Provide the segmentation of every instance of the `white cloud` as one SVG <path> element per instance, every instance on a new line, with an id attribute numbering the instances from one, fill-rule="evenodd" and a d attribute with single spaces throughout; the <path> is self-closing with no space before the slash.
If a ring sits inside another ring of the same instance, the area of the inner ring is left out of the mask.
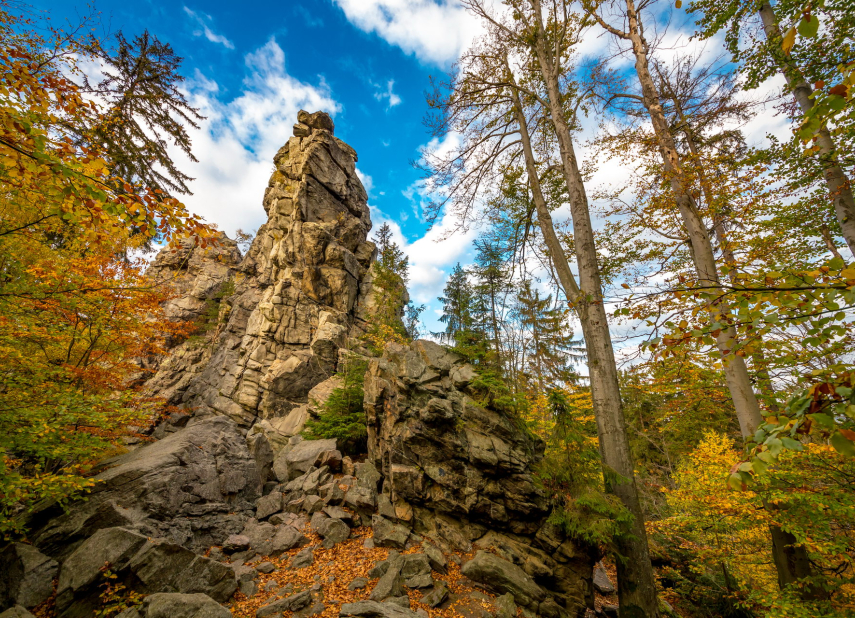
<path id="1" fill-rule="evenodd" d="M 387 83 L 387 87 L 386 91 L 379 90 L 380 86 L 375 84 L 375 88 L 378 88 L 378 92 L 374 94 L 375 99 L 379 101 L 388 100 L 388 105 L 387 110 L 403 102 L 399 95 L 395 94 L 393 91 L 394 80 L 389 80 Z"/>
<path id="2" fill-rule="evenodd" d="M 372 195 L 372 191 L 374 186 L 372 177 L 356 167 L 356 173 L 362 183 L 365 190 L 369 197 L 373 196 Z"/>
<path id="3" fill-rule="evenodd" d="M 416 55 L 421 61 L 447 65 L 454 61 L 469 44 L 480 29 L 476 19 L 470 15 L 454 0 L 334 0 L 351 23 L 365 32 L 375 33 L 390 44 L 400 47 L 403 51 Z"/>
<path id="4" fill-rule="evenodd" d="M 410 243 L 402 233 L 398 221 L 391 219 L 376 207 L 372 207 L 372 218 L 374 229 L 387 222 L 393 231 L 392 238 L 409 257 L 409 292 L 413 301 L 417 304 L 435 305 L 436 297 L 440 295 L 446 279 L 452 268 L 459 262 L 465 265 L 472 261 L 472 244 L 477 234 L 475 230 L 461 231 L 457 229 L 457 222 L 454 216 L 446 215 L 435 225 L 421 237 Z"/>
<path id="5" fill-rule="evenodd" d="M 182 161 L 180 167 L 196 179 L 189 186 L 194 195 L 182 198 L 189 210 L 200 215 L 231 235 L 238 228 L 253 230 L 266 220 L 262 205 L 263 193 L 272 170 L 272 156 L 289 139 L 299 109 L 324 110 L 334 115 L 340 109 L 323 80 L 313 85 L 296 80 L 286 72 L 284 52 L 273 38 L 262 47 L 245 57 L 249 72 L 239 96 L 229 101 L 217 99 L 219 89 L 216 83 L 199 73 L 188 83 L 190 103 L 206 117 L 199 129 L 189 131 L 193 141 L 193 150 L 200 162 L 194 164 L 186 161 L 180 152 L 171 153 L 176 161 Z"/>
<path id="6" fill-rule="evenodd" d="M 228 49 L 234 49 L 234 45 L 229 39 L 222 35 L 215 33 L 210 27 L 212 20 L 211 16 L 205 13 L 193 11 L 184 5 L 183 11 L 202 29 L 193 31 L 194 36 L 203 36 L 209 41 L 222 45 Z"/>

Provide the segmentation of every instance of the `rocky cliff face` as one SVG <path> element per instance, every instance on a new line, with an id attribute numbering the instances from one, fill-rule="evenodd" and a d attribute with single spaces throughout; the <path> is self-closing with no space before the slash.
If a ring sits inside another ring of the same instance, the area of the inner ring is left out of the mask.
<path id="1" fill-rule="evenodd" d="M 370 268 L 376 249 L 365 238 L 370 227 L 365 192 L 355 174 L 356 153 L 335 137 L 329 116 L 301 112 L 294 136 L 278 153 L 263 203 L 269 217 L 244 258 L 228 238 L 206 251 L 187 243 L 161 253 L 148 274 L 176 292 L 167 309 L 170 316 L 199 324 L 198 335 L 175 345 L 167 357 L 149 367 L 155 374 L 144 384 L 147 392 L 179 407 L 152 434 L 153 441 L 101 464 L 98 481 L 88 498 L 64 508 L 47 504 L 30 519 L 32 545 L 12 544 L 0 550 L 0 572 L 21 574 L 13 579 L 0 577 L 0 611 L 16 603 L 31 607 L 42 602 L 55 585 L 54 614 L 64 618 L 91 617 L 100 606 L 105 562 L 123 585 L 147 597 L 141 605 L 122 612 L 121 618 L 228 615 L 224 602 L 240 617 L 327 615 L 414 618 L 420 615 L 514 618 L 518 607 L 525 617 L 581 617 L 592 604 L 592 553 L 547 523 L 551 505 L 533 477 L 544 447 L 511 416 L 476 401 L 474 368 L 436 343 L 389 344 L 381 358 L 368 359 L 364 401 L 369 442 L 366 461 L 352 461 L 336 449 L 336 440 L 305 440 L 299 435 L 308 414 L 340 384 L 334 373 L 344 346 L 360 335 L 372 298 Z"/>
<path id="2" fill-rule="evenodd" d="M 294 136 L 274 156 L 275 169 L 262 202 L 269 219 L 259 230 L 248 252 L 230 279 L 234 292 L 223 299 L 210 340 L 183 343 L 147 385 L 150 393 L 166 397 L 172 403 L 193 408 L 196 415 L 213 414 L 226 415 L 247 429 L 258 419 L 286 417 L 291 411 L 308 403 L 308 392 L 335 372 L 340 348 L 363 316 L 371 283 L 366 278 L 376 247 L 365 239 L 371 226 L 365 190 L 355 172 L 356 152 L 333 135 L 333 122 L 326 114 L 301 112 Z M 217 252 L 204 256 L 210 266 L 203 269 L 213 283 L 232 265 Z M 180 263 L 180 256 L 156 260 L 160 274 L 172 263 Z"/>
<path id="3" fill-rule="evenodd" d="M 490 555 L 481 553 L 463 567 L 463 574 L 498 592 L 514 592 L 518 604 L 546 616 L 577 612 L 591 600 L 592 550 L 568 539 L 547 520 L 552 505 L 534 481 L 534 467 L 543 455 L 543 443 L 529 434 L 513 416 L 475 402 L 472 384 L 477 372 L 461 358 L 430 341 L 417 341 L 408 346 L 389 344 L 382 358 L 372 361 L 365 380 L 365 402 L 369 436 L 369 457 L 382 475 L 381 513 L 412 528 L 415 533 L 429 537 L 446 549 L 491 551 Z M 526 575 L 530 579 L 528 592 L 512 590 Z"/>

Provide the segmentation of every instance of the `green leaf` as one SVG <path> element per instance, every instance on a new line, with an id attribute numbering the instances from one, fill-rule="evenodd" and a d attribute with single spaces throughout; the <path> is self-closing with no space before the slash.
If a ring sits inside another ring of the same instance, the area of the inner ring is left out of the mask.
<path id="1" fill-rule="evenodd" d="M 798 26 L 798 33 L 805 38 L 812 38 L 818 33 L 819 21 L 817 17 L 813 15 L 808 15 L 802 19 Z"/>
<path id="2" fill-rule="evenodd" d="M 797 440 L 788 437 L 784 437 L 780 439 L 785 449 L 796 451 L 803 451 L 804 449 L 802 443 Z"/>
<path id="3" fill-rule="evenodd" d="M 836 432 L 830 437 L 830 444 L 840 453 L 846 456 L 855 457 L 855 444 L 840 433 Z"/>
<path id="4" fill-rule="evenodd" d="M 744 487 L 743 481 L 739 474 L 732 474 L 728 476 L 727 482 L 731 489 L 738 491 L 743 491 Z"/>
<path id="5" fill-rule="evenodd" d="M 765 474 L 768 469 L 768 465 L 760 459 L 754 459 L 752 463 L 753 470 L 757 474 Z"/>
<path id="6" fill-rule="evenodd" d="M 845 98 L 837 95 L 830 95 L 827 99 L 828 104 L 831 109 L 835 112 L 839 112 L 845 108 L 847 102 Z"/>
<path id="7" fill-rule="evenodd" d="M 826 428 L 832 429 L 836 427 L 836 425 L 832 417 L 826 414 L 822 413 L 814 413 L 816 414 L 809 415 L 812 419 L 814 421 Z"/>
<path id="8" fill-rule="evenodd" d="M 777 438 L 772 438 L 766 442 L 770 452 L 776 456 L 780 454 L 783 449 L 783 445 L 781 440 Z"/>
<path id="9" fill-rule="evenodd" d="M 772 464 L 775 460 L 774 456 L 768 451 L 763 451 L 757 454 L 757 458 L 767 464 Z"/>

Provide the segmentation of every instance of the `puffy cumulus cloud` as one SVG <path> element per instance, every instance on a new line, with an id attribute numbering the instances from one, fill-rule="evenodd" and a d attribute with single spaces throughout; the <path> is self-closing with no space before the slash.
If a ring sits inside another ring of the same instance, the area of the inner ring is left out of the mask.
<path id="1" fill-rule="evenodd" d="M 375 33 L 390 44 L 397 46 L 406 52 L 413 54 L 422 61 L 444 65 L 453 62 L 468 45 L 479 31 L 478 22 L 454 0 L 334 0 L 351 23 L 363 31 Z"/>
<path id="2" fill-rule="evenodd" d="M 292 134 L 292 126 L 300 109 L 324 110 L 334 115 L 340 108 L 322 79 L 316 84 L 304 83 L 288 75 L 285 66 L 285 55 L 275 40 L 271 39 L 261 48 L 247 55 L 245 59 L 248 73 L 239 96 L 230 100 L 223 100 L 217 83 L 198 72 L 188 84 L 190 102 L 206 117 L 198 129 L 189 129 L 198 163 L 189 163 L 180 151 L 171 152 L 174 158 L 194 179 L 189 186 L 194 195 L 182 197 L 189 210 L 202 216 L 230 235 L 237 229 L 254 230 L 266 220 L 262 205 L 263 192 L 272 170 L 272 157 Z"/>
<path id="3" fill-rule="evenodd" d="M 210 15 L 192 10 L 185 5 L 183 9 L 185 13 L 199 28 L 193 32 L 194 36 L 204 36 L 208 41 L 222 45 L 228 49 L 234 49 L 234 45 L 229 39 L 222 35 L 216 33 L 211 29 L 210 25 L 213 21 Z"/>

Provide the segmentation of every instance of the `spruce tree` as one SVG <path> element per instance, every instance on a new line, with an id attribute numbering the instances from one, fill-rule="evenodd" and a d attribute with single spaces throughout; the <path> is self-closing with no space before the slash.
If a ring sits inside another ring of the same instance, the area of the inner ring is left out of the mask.
<path id="1" fill-rule="evenodd" d="M 198 121 L 205 119 L 188 102 L 180 89 L 184 78 L 178 72 L 182 60 L 167 43 L 145 31 L 129 42 L 120 31 L 116 36 L 117 45 L 113 50 L 96 44 L 91 51 L 102 64 L 103 79 L 94 83 L 84 76 L 82 90 L 92 95 L 106 106 L 108 112 L 92 117 L 93 121 L 73 128 L 79 145 L 96 145 L 110 164 L 112 173 L 128 182 L 171 193 L 190 193 L 187 182 L 193 179 L 178 168 L 169 155 L 169 141 L 194 162 L 198 161 L 192 153 L 188 127 L 199 129 Z"/>
<path id="2" fill-rule="evenodd" d="M 466 272 L 458 262 L 447 281 L 443 291 L 443 296 L 437 298 L 443 304 L 443 314 L 439 320 L 446 325 L 446 330 L 438 335 L 445 343 L 455 343 L 459 335 L 472 329 L 474 324 L 473 316 L 474 294 Z"/>
<path id="3" fill-rule="evenodd" d="M 500 367 L 504 367 L 504 355 L 502 349 L 502 327 L 504 323 L 505 299 L 510 287 L 509 275 L 501 247 L 490 238 L 482 238 L 475 241 L 475 246 L 477 251 L 475 263 L 472 267 L 471 272 L 475 280 L 473 287 L 475 314 L 474 318 L 479 331 L 483 332 L 495 357 L 494 361 Z"/>
<path id="4" fill-rule="evenodd" d="M 523 345 L 526 356 L 526 369 L 533 378 L 539 391 L 543 393 L 550 389 L 574 382 L 578 377 L 574 369 L 575 362 L 584 359 L 584 346 L 580 341 L 573 338 L 573 332 L 567 323 L 568 311 L 564 309 L 553 307 L 552 296 L 541 297 L 539 290 L 533 288 L 530 279 L 522 282 L 513 311 L 514 316 L 527 335 Z"/>

